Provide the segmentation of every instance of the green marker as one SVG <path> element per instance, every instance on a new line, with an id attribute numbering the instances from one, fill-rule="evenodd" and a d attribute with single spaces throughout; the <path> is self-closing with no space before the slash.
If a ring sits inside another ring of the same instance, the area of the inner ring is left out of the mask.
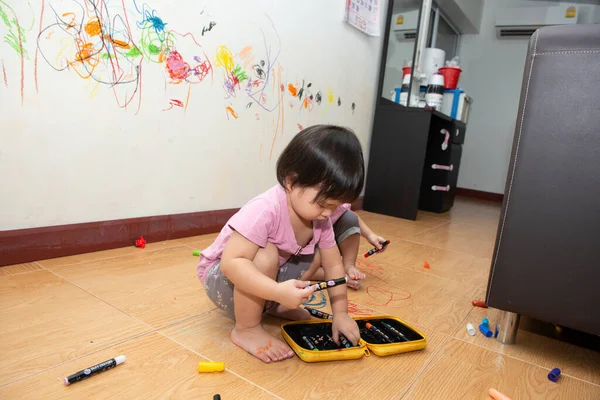
<path id="1" fill-rule="evenodd" d="M 192 252 L 193 256 L 199 257 L 200 255 L 200 250 L 195 250 Z"/>

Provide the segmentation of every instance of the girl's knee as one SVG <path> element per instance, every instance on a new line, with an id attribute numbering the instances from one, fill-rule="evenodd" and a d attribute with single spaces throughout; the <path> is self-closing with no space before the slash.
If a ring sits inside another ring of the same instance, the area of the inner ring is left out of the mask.
<path id="1" fill-rule="evenodd" d="M 260 248 L 254 257 L 253 261 L 257 268 L 264 274 L 272 277 L 273 273 L 275 276 L 279 267 L 279 255 L 277 247 L 271 243 L 267 243 L 266 248 Z"/>

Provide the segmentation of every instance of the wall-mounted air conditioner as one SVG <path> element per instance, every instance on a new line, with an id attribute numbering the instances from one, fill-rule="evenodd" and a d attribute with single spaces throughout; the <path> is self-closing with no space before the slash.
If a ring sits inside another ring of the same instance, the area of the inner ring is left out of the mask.
<path id="1" fill-rule="evenodd" d="M 546 6 L 514 7 L 497 9 L 495 25 L 497 38 L 524 37 L 531 36 L 536 30 L 546 26 L 565 25 L 577 24 L 579 17 L 579 7 L 571 3 L 557 3 L 556 5 Z"/>
<path id="2" fill-rule="evenodd" d="M 416 40 L 419 15 L 419 10 L 413 10 L 404 13 L 396 14 L 392 16 L 391 24 L 391 28 L 393 31 L 397 40 L 401 41 L 410 40 Z"/>

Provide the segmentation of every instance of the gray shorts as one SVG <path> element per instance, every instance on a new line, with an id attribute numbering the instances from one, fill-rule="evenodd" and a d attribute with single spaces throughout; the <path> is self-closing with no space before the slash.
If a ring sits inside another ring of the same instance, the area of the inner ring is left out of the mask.
<path id="1" fill-rule="evenodd" d="M 219 260 L 212 265 L 207 272 L 204 286 L 206 293 L 213 303 L 222 310 L 226 312 L 230 317 L 234 318 L 234 302 L 233 298 L 234 286 L 230 280 L 225 277 L 221 270 Z M 276 278 L 277 282 L 281 282 L 292 279 L 299 279 L 310 267 L 314 259 L 314 254 L 290 258 L 285 264 L 280 267 Z M 334 225 L 334 230 L 336 241 L 338 245 L 350 236 L 354 234 L 360 234 L 360 229 L 358 221 L 358 217 L 353 211 L 346 211 L 338 220 Z M 267 312 L 278 304 L 267 300 L 263 312 Z"/>
<path id="2" fill-rule="evenodd" d="M 233 283 L 222 273 L 219 260 L 212 265 L 207 272 L 204 285 L 206 293 L 212 302 L 231 317 L 234 318 L 234 298 L 233 300 L 234 287 Z M 280 267 L 276 278 L 277 282 L 281 282 L 292 279 L 298 279 L 308 270 L 314 259 L 315 254 L 309 254 L 291 258 L 284 264 Z M 278 304 L 271 301 L 267 301 L 262 312 L 267 312 Z"/>

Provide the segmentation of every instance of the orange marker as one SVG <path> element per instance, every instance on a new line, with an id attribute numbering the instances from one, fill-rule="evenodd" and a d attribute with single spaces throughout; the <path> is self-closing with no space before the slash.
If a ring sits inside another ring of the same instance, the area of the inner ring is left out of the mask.
<path id="1" fill-rule="evenodd" d="M 483 300 L 473 300 L 472 303 L 473 306 L 484 308 L 489 308 Z"/>
<path id="2" fill-rule="evenodd" d="M 428 262 L 426 260 L 424 263 L 424 268 L 426 269 L 430 269 L 430 266 Z"/>

